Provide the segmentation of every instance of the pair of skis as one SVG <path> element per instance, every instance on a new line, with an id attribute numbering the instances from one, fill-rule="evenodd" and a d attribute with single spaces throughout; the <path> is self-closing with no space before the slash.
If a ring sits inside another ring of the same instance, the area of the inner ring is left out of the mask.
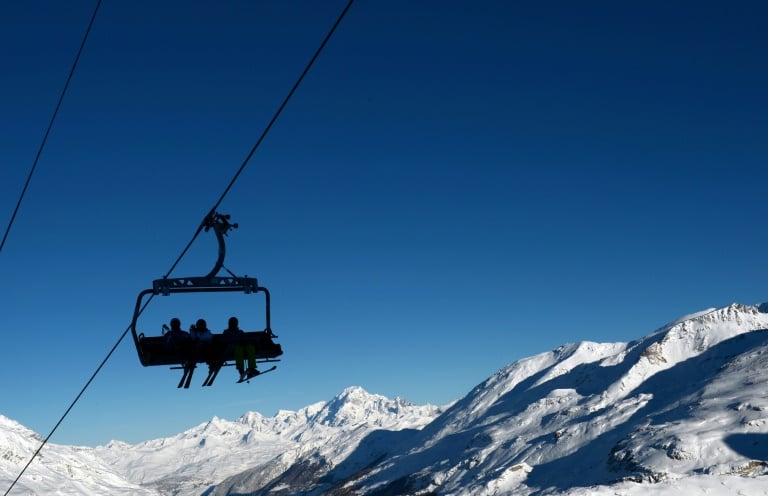
<path id="1" fill-rule="evenodd" d="M 278 367 L 274 366 L 273 366 L 268 369 L 264 370 L 256 370 L 254 375 L 245 375 L 238 380 L 237 383 L 248 382 L 252 379 L 259 376 L 264 374 L 265 373 L 270 372 L 276 369 Z"/>
<path id="2" fill-rule="evenodd" d="M 183 374 L 181 379 L 178 384 L 177 388 L 189 388 L 196 365 L 194 364 L 189 364 L 182 367 L 183 369 Z M 202 384 L 203 387 L 212 386 L 221 368 L 221 365 L 209 368 L 208 374 Z M 248 382 L 252 379 L 268 372 L 274 371 L 277 367 L 273 366 L 268 369 L 260 371 L 257 374 L 250 377 L 246 376 L 238 380 L 237 383 Z"/>

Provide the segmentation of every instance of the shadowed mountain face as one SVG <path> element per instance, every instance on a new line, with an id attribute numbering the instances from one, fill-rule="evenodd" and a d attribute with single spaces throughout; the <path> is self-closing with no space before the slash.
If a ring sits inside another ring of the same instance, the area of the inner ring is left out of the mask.
<path id="1" fill-rule="evenodd" d="M 330 401 L 267 418 L 253 411 L 233 422 L 215 418 L 178 436 L 132 445 L 117 442 L 94 449 L 57 447 L 39 464 L 47 479 L 33 479 L 28 489 L 42 493 L 53 487 L 72 487 L 72 472 L 87 480 L 79 494 L 127 493 L 154 495 L 198 494 L 213 495 L 491 495 L 588 494 L 593 495 L 688 494 L 753 492 L 761 491 L 767 481 L 768 411 L 768 316 L 754 307 L 733 305 L 685 317 L 631 343 L 574 343 L 508 365 L 449 407 L 420 406 L 349 388 Z M 36 448 L 34 433 L 10 421 L 0 425 L 6 443 L 0 469 L 7 475 Z"/>

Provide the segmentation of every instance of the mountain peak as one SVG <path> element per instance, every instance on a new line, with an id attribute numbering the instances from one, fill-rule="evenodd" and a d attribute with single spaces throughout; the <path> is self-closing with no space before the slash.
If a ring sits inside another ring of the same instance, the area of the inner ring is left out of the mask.
<path id="1" fill-rule="evenodd" d="M 414 410 L 419 410 L 419 417 L 423 413 L 422 409 L 400 398 L 392 400 L 384 396 L 369 393 L 359 386 L 353 386 L 345 389 L 338 395 L 323 406 L 314 419 L 322 424 L 335 427 L 349 426 L 362 423 L 379 426 L 391 425 L 397 420 L 412 414 Z"/>
<path id="2" fill-rule="evenodd" d="M 759 312 L 757 306 L 750 306 L 734 303 L 727 306 L 715 309 L 711 309 L 684 317 L 666 326 L 646 339 L 660 337 L 661 339 L 655 340 L 641 355 L 654 364 L 665 363 L 673 364 L 692 357 L 725 340 L 747 332 L 768 328 L 768 315 Z"/>
<path id="3" fill-rule="evenodd" d="M 374 400 L 378 398 L 384 398 L 381 396 L 369 393 L 366 390 L 359 386 L 351 386 L 346 388 L 330 401 L 343 401 L 362 402 Z"/>
<path id="4" fill-rule="evenodd" d="M 749 306 L 735 303 L 727 306 L 695 313 L 678 319 L 655 332 L 629 345 L 618 361 L 614 360 L 612 366 L 624 361 L 625 372 L 614 383 L 607 387 L 599 408 L 602 408 L 629 395 L 638 387 L 653 376 L 701 354 L 713 347 L 733 337 L 768 327 L 768 315 L 759 312 L 756 306 Z"/>

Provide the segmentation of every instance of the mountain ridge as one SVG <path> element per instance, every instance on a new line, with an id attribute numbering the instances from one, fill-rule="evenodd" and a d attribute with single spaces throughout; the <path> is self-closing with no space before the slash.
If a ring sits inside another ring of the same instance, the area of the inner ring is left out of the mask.
<path id="1" fill-rule="evenodd" d="M 751 344 L 764 345 L 766 332 L 753 333 L 768 328 L 768 317 L 755 307 L 734 304 L 672 323 L 624 348 L 616 346 L 619 358 L 585 361 L 564 374 L 550 374 L 562 358 L 579 346 L 568 346 L 519 361 L 503 369 L 477 388 L 420 433 L 424 438 L 417 443 L 429 451 L 449 439 L 465 445 L 465 455 L 447 469 L 440 467 L 441 459 L 421 467 L 402 462 L 403 470 L 391 469 L 370 479 L 396 481 L 412 490 L 432 491 L 438 488 L 449 493 L 474 488 L 477 494 L 490 494 L 499 489 L 496 474 L 513 470 L 516 494 L 534 493 L 525 482 L 533 477 L 534 487 L 549 480 L 560 480 L 559 489 L 619 480 L 643 480 L 644 474 L 669 472 L 668 467 L 626 464 L 614 465 L 614 471 L 604 470 L 611 460 L 613 446 L 640 427 L 626 422 L 651 420 L 665 412 L 642 413 L 649 405 L 689 392 L 678 376 L 686 377 L 698 367 L 712 362 L 723 366 L 739 344 L 728 341 L 754 333 Z M 461 422 L 451 419 L 480 408 L 485 410 L 478 421 Z M 572 454 L 586 451 L 590 453 L 585 459 L 600 458 L 598 465 L 585 465 Z M 681 373 L 659 378 L 659 374 L 679 366 Z M 713 350 L 709 355 L 687 365 L 680 365 L 703 355 L 708 350 Z M 408 471 L 425 475 L 409 476 Z"/>
<path id="2" fill-rule="evenodd" d="M 288 469 L 293 461 L 315 450 L 330 449 L 337 458 L 354 445 L 354 440 L 372 430 L 380 428 L 395 429 L 424 425 L 441 411 L 438 407 L 413 405 L 399 398 L 392 400 L 380 395 L 370 394 L 358 386 L 346 389 L 329 401 L 314 403 L 295 412 L 281 411 L 272 417 L 266 417 L 257 412 L 248 412 L 232 422 L 215 418 L 189 429 L 174 437 L 148 441 L 134 445 L 111 444 L 105 447 L 97 447 L 96 451 L 130 479 L 147 485 L 166 486 L 171 482 L 183 486 L 188 491 L 204 489 L 224 477 L 246 471 L 252 466 L 273 462 L 274 466 L 268 472 L 277 475 L 283 468 Z M 165 468 L 154 473 L 146 470 L 145 466 L 161 466 Z M 348 441 L 336 445 L 331 440 L 342 438 Z M 185 453 L 184 457 L 175 456 L 179 452 Z M 211 458 L 216 458 L 216 463 L 211 463 Z"/>
<path id="3" fill-rule="evenodd" d="M 116 440 L 98 448 L 47 447 L 43 473 L 38 470 L 29 486 L 49 488 L 56 470 L 63 472 L 61 485 L 78 488 L 77 494 L 207 495 L 412 495 L 593 495 L 686 494 L 716 492 L 724 486 L 733 491 L 755 492 L 768 478 L 768 403 L 764 391 L 768 376 L 768 307 L 733 304 L 690 314 L 629 343 L 575 342 L 517 361 L 499 370 L 458 400 L 447 406 L 415 405 L 401 398 L 389 399 L 352 385 L 330 400 L 312 404 L 297 411 L 278 411 L 272 418 L 250 411 L 232 422 L 215 417 L 177 435 L 130 445 Z M 0 416 L 0 436 L 8 447 L 0 459 L 0 477 L 7 478 L 40 438 L 16 422 Z"/>

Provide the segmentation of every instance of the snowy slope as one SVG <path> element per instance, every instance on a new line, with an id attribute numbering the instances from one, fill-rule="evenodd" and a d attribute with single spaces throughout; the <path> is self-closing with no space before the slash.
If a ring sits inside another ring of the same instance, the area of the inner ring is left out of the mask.
<path id="1" fill-rule="evenodd" d="M 15 485 L 10 494 L 17 495 L 78 495 L 83 496 L 124 495 L 159 496 L 159 492 L 143 488 L 123 478 L 115 473 L 88 448 L 69 447 L 48 443 Z M 8 490 L 13 482 L 41 445 L 43 440 L 38 434 L 5 417 L 0 416 L 0 486 L 4 492 Z"/>
<path id="2" fill-rule="evenodd" d="M 132 446 L 117 442 L 95 449 L 95 453 L 115 470 L 134 482 L 157 488 L 167 494 L 200 494 L 207 488 L 231 476 L 248 472 L 252 467 L 259 467 L 258 476 L 268 481 L 289 469 L 307 453 L 330 460 L 343 460 L 356 447 L 359 440 L 376 429 L 398 430 L 423 427 L 440 413 L 440 409 L 433 406 L 417 406 L 400 399 L 391 400 L 379 395 L 372 395 L 357 387 L 350 387 L 330 401 L 311 405 L 296 412 L 282 411 L 273 417 L 265 417 L 255 412 L 250 412 L 233 422 L 216 418 L 171 438 L 149 441 Z"/>
<path id="3" fill-rule="evenodd" d="M 621 494 L 647 493 L 649 487 L 670 491 L 715 488 L 744 486 L 764 492 L 768 439 L 768 401 L 764 400 L 768 376 L 768 316 L 751 307 L 733 305 L 682 319 L 628 345 L 584 343 L 566 346 L 513 364 L 486 381 L 418 434 L 411 444 L 345 485 L 360 494 L 596 494 L 593 486 L 623 484 L 605 489 L 610 495 L 621 486 Z"/>
<path id="4" fill-rule="evenodd" d="M 768 424 L 768 401 L 763 400 L 768 379 L 768 316 L 754 307 L 732 305 L 687 316 L 631 343 L 581 343 L 569 345 L 515 363 L 498 372 L 421 430 L 372 431 L 341 458 L 328 456 L 330 449 L 306 446 L 300 457 L 282 461 L 294 464 L 274 470 L 275 460 L 226 480 L 209 494 L 270 494 L 460 495 L 619 494 L 767 494 Z M 334 443 L 329 439 L 328 445 L 343 444 L 343 435 Z"/>
<path id="5" fill-rule="evenodd" d="M 260 495 L 574 495 L 623 495 L 768 494 L 768 315 L 753 307 L 736 304 L 687 316 L 631 343 L 576 343 L 515 362 L 473 389 L 467 396 L 447 407 L 419 406 L 350 388 L 331 400 L 267 418 L 253 411 L 232 422 L 216 418 L 174 437 L 130 445 L 118 442 L 94 449 L 49 445 L 22 480 L 17 494 Z M 11 481 L 38 445 L 40 436 L 0 416 L 0 478 Z"/>

